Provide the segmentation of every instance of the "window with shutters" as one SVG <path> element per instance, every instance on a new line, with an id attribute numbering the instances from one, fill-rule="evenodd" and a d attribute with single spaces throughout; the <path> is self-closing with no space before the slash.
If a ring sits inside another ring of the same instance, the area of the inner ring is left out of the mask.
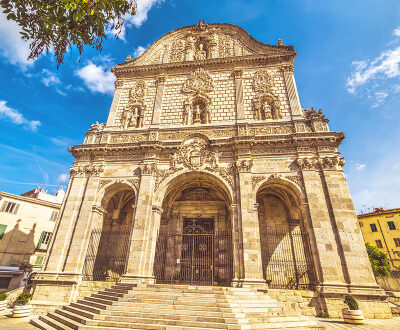
<path id="1" fill-rule="evenodd" d="M 376 240 L 375 243 L 376 241 L 376 246 L 379 248 L 383 248 L 383 246 L 381 240 Z"/>
<path id="2" fill-rule="evenodd" d="M 45 256 L 37 256 L 35 261 L 35 265 L 42 265 L 44 257 Z"/>
<path id="3" fill-rule="evenodd" d="M 47 250 L 47 249 L 49 245 L 52 234 L 51 232 L 42 232 L 40 240 L 38 245 L 38 249 Z"/>
<path id="4" fill-rule="evenodd" d="M 0 239 L 2 239 L 5 233 L 7 226 L 8 225 L 0 224 Z"/>
<path id="5" fill-rule="evenodd" d="M 396 247 L 400 247 L 400 238 L 394 238 L 394 242 Z"/>
<path id="6" fill-rule="evenodd" d="M 396 230 L 396 227 L 393 221 L 388 221 L 387 223 L 390 230 Z"/>
<path id="7" fill-rule="evenodd" d="M 51 215 L 50 221 L 54 222 L 56 221 L 58 216 L 58 212 L 57 211 L 53 211 Z"/>
<path id="8" fill-rule="evenodd" d="M 376 224 L 372 223 L 371 225 L 370 223 L 371 231 L 373 232 L 377 232 L 377 229 Z"/>
<path id="9" fill-rule="evenodd" d="M 5 201 L 3 203 L 0 211 L 10 213 L 16 214 L 19 207 L 19 204 L 13 202 Z"/>

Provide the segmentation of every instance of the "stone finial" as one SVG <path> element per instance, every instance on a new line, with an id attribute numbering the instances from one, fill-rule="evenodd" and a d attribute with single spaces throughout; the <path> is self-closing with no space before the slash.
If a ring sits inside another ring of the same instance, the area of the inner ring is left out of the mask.
<path id="1" fill-rule="evenodd" d="M 207 23 L 206 25 L 204 20 L 200 20 L 196 25 L 197 32 L 198 31 L 206 31 L 208 27 Z"/>
<path id="2" fill-rule="evenodd" d="M 132 59 L 130 55 L 128 55 L 125 61 L 125 62 L 130 61 L 132 60 L 130 59 Z"/>
<path id="3" fill-rule="evenodd" d="M 278 39 L 278 46 L 285 46 L 284 41 L 283 43 L 282 39 Z"/>

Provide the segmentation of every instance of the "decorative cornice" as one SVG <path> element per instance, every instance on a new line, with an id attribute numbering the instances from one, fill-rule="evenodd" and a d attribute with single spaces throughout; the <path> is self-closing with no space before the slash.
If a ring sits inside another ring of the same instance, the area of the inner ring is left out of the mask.
<path id="1" fill-rule="evenodd" d="M 169 72 L 173 72 L 177 70 L 191 72 L 197 68 L 203 67 L 203 68 L 208 69 L 227 68 L 253 65 L 260 66 L 273 65 L 287 63 L 293 63 L 295 55 L 271 55 L 263 54 L 261 55 L 253 55 L 212 59 L 192 61 L 157 64 L 138 66 L 120 67 L 116 67 L 112 70 L 119 80 L 122 77 L 129 78 L 131 74 L 146 75 L 152 75 L 161 73 L 165 74 Z"/>
<path id="2" fill-rule="evenodd" d="M 345 162 L 344 158 L 340 158 L 339 156 L 332 156 L 330 157 L 311 157 L 299 158 L 295 161 L 298 166 L 303 170 L 342 170 L 343 166 L 344 166 Z"/>
<path id="3" fill-rule="evenodd" d="M 88 176 L 98 176 L 102 173 L 104 168 L 103 165 L 76 165 L 70 168 L 70 175 L 74 177 L 83 176 L 87 175 Z"/>

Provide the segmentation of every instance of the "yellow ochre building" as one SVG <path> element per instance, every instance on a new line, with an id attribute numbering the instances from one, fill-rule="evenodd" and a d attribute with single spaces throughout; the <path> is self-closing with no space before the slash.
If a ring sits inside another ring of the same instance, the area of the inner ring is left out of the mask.
<path id="1" fill-rule="evenodd" d="M 400 268 L 400 208 L 385 210 L 382 208 L 376 208 L 374 212 L 367 213 L 358 215 L 358 219 L 364 240 L 372 245 L 376 246 L 382 250 L 388 257 L 391 265 L 393 269 Z"/>

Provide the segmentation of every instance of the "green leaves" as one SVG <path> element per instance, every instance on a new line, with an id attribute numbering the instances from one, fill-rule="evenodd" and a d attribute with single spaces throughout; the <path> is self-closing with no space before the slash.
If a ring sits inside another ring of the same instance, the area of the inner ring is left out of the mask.
<path id="1" fill-rule="evenodd" d="M 76 46 L 80 54 L 83 50 L 84 46 L 90 46 L 100 51 L 102 48 L 102 44 L 106 36 L 105 32 L 107 28 L 119 31 L 124 23 L 123 17 L 128 14 L 132 15 L 136 15 L 136 0 L 23 0 L 0 0 L 0 5 L 8 20 L 14 20 L 21 28 L 21 35 L 22 39 L 31 41 L 30 48 L 31 52 L 28 58 L 33 59 L 53 48 L 59 66 L 62 62 L 67 49 Z M 120 32 L 115 32 L 117 38 Z"/>
<path id="2" fill-rule="evenodd" d="M 377 277 L 383 277 L 389 275 L 391 271 L 391 266 L 390 266 L 388 258 L 385 253 L 384 253 L 378 248 L 374 246 L 367 242 L 365 244 L 367 251 L 371 264 L 374 274 Z"/>

